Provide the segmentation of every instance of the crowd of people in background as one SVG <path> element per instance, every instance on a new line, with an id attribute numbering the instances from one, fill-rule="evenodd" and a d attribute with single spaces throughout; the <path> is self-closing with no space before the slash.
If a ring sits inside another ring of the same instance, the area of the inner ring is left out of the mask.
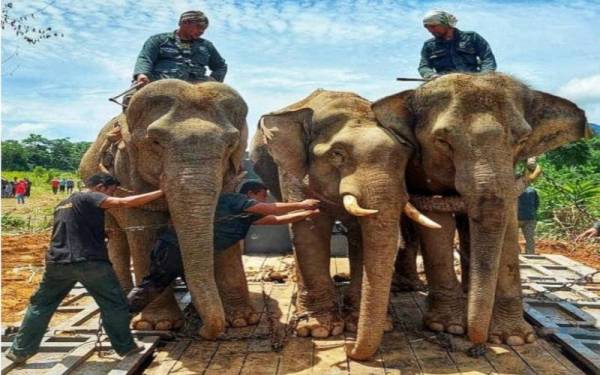
<path id="1" fill-rule="evenodd" d="M 16 198 L 17 204 L 25 204 L 25 198 L 31 196 L 31 191 L 32 181 L 25 177 L 21 179 L 14 177 L 12 181 L 8 179 L 2 178 L 1 193 L 2 198 Z M 63 178 L 59 179 L 55 177 L 50 181 L 51 189 L 55 195 L 59 192 L 70 194 L 73 193 L 76 184 L 74 180 L 70 178 Z M 81 185 L 78 180 L 78 189 L 81 190 Z"/>

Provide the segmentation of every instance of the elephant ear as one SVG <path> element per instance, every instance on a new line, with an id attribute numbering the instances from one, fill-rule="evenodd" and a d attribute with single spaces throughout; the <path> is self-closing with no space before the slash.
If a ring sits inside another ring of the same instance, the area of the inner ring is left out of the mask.
<path id="1" fill-rule="evenodd" d="M 418 151 L 418 144 L 414 134 L 415 116 L 410 104 L 414 94 L 414 90 L 408 90 L 384 98 L 372 103 L 371 108 L 380 124 L 381 125 L 392 132 L 398 141 L 411 147 Z"/>
<path id="2" fill-rule="evenodd" d="M 278 167 L 301 182 L 307 173 L 308 165 L 308 136 L 312 121 L 313 110 L 308 108 L 292 110 L 285 110 L 268 114 L 261 117 L 259 124 L 259 128 L 263 135 L 270 153 Z"/>
<path id="3" fill-rule="evenodd" d="M 572 102 L 562 98 L 553 95 L 538 91 L 533 91 L 530 99 L 525 109 L 526 119 L 532 129 L 531 133 L 521 149 L 517 157 L 522 160 L 538 155 L 579 139 L 585 136 L 586 132 L 587 122 L 585 112 L 579 108 Z"/>

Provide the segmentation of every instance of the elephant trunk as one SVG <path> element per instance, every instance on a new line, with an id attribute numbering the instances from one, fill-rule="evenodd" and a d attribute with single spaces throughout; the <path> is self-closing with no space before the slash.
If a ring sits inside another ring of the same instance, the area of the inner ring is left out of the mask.
<path id="1" fill-rule="evenodd" d="M 339 193 L 356 196 L 362 205 L 378 212 L 357 218 L 361 226 L 363 254 L 363 266 L 360 308 L 356 342 L 348 352 L 349 357 L 356 360 L 365 360 L 373 356 L 377 350 L 381 342 L 387 318 L 390 288 L 394 269 L 395 257 L 398 249 L 399 223 L 402 208 L 408 199 L 404 187 L 402 175 L 391 175 L 386 170 L 379 173 L 362 175 L 342 179 Z M 367 186 L 355 182 L 357 181 L 371 181 Z M 397 180 L 398 184 L 390 183 Z"/>
<path id="2" fill-rule="evenodd" d="M 396 216 L 392 215 L 383 220 L 374 216 L 363 217 L 359 219 L 362 228 L 363 248 L 365 249 L 360 309 L 356 343 L 348 354 L 353 360 L 366 360 L 374 355 L 380 345 L 384 331 L 384 327 L 386 323 L 391 282 L 394 270 L 394 262 L 398 247 L 399 225 L 399 212 Z"/>
<path id="3" fill-rule="evenodd" d="M 468 297 L 467 330 L 470 341 L 477 344 L 487 342 L 489 329 L 494 305 L 499 265 L 507 222 L 506 211 L 506 198 L 501 198 L 497 196 L 477 197 L 474 202 L 469 205 L 469 223 L 471 239 L 469 282 Z"/>
<path id="4" fill-rule="evenodd" d="M 225 314 L 214 277 L 213 236 L 213 225 L 215 209 L 222 184 L 221 167 L 221 160 L 217 159 L 207 162 L 201 166 L 183 161 L 167 160 L 165 164 L 165 173 L 166 177 L 165 192 L 172 220 L 179 241 L 187 284 L 195 307 L 202 319 L 203 325 L 199 333 L 204 339 L 216 339 L 225 329 Z"/>

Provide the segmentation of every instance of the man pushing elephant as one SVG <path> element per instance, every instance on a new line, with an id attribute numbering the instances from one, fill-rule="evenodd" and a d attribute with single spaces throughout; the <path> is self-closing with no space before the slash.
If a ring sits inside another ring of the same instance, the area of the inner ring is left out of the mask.
<path id="1" fill-rule="evenodd" d="M 220 195 L 216 209 L 214 225 L 214 244 L 215 252 L 223 251 L 244 239 L 251 225 L 278 225 L 294 223 L 319 214 L 318 206 L 320 201 L 314 199 L 307 199 L 301 202 L 281 203 L 266 203 L 267 197 L 267 187 L 262 183 L 255 181 L 247 181 L 241 187 L 239 193 L 225 193 Z M 183 266 L 177 236 L 171 227 L 162 232 L 151 253 L 151 259 L 150 274 L 144 278 L 139 286 L 132 289 L 128 296 L 128 301 L 131 313 L 139 313 L 158 296 L 178 277 L 184 277 Z"/>

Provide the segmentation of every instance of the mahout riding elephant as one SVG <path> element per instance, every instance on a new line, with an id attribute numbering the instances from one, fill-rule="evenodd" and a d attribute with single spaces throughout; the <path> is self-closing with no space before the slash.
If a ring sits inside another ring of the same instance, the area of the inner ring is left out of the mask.
<path id="1" fill-rule="evenodd" d="M 312 197 L 321 200 L 321 213 L 318 217 L 292 224 L 294 251 L 299 278 L 299 287 L 296 303 L 296 314 L 309 316 L 296 327 L 297 334 L 303 336 L 324 337 L 341 333 L 344 328 L 357 332 L 357 341 L 347 354 L 354 359 L 366 359 L 373 355 L 381 340 L 385 328 L 392 328 L 387 316 L 390 285 L 399 238 L 399 219 L 403 210 L 420 223 L 433 227 L 437 226 L 407 204 L 408 199 L 404 181 L 404 169 L 413 149 L 408 142 L 378 125 L 371 110 L 369 101 L 353 93 L 328 91 L 319 89 L 304 99 L 275 112 L 262 116 L 251 149 L 254 169 L 277 196 L 280 185 L 283 200 L 294 201 Z M 348 228 L 351 281 L 344 298 L 344 316 L 340 316 L 334 286 L 329 272 L 331 230 L 335 219 L 341 220 Z"/>
<path id="2" fill-rule="evenodd" d="M 126 112 L 108 122 L 82 160 L 80 170 L 83 178 L 103 170 L 113 173 L 121 183 L 120 195 L 146 192 L 158 188 L 160 176 L 166 199 L 161 204 L 149 205 L 139 209 L 117 209 L 108 211 L 107 224 L 109 231 L 109 255 L 125 290 L 131 289 L 130 256 L 133 264 L 136 284 L 149 272 L 149 255 L 160 227 L 165 225 L 170 216 L 180 244 L 187 284 L 195 307 L 204 322 L 199 334 L 204 338 L 213 339 L 224 331 L 226 324 L 241 326 L 257 323 L 257 315 L 250 305 L 247 286 L 241 259 L 241 248 L 235 246 L 217 254 L 213 254 L 213 217 L 219 194 L 223 191 L 231 191 L 237 180 L 242 158 L 247 142 L 247 105 L 237 92 L 225 84 L 214 82 L 192 84 L 179 80 L 168 79 L 150 83 L 132 97 Z M 137 329 L 168 329 L 182 324 L 182 316 L 171 290 L 149 306 L 134 325 Z"/>
<path id="3" fill-rule="evenodd" d="M 372 107 L 379 123 L 406 139 L 412 139 L 413 146 L 418 149 L 407 166 L 406 181 L 410 193 L 436 201 L 436 194 L 455 201 L 455 207 L 444 210 L 427 211 L 415 202 L 429 217 L 443 226 L 441 232 L 419 227 L 421 247 L 429 286 L 428 306 L 424 323 L 432 330 L 461 334 L 466 332 L 473 343 L 491 342 L 518 345 L 535 341 L 533 330 L 523 317 L 518 255 L 519 251 L 516 208 L 518 195 L 522 188 L 513 171 L 517 162 L 553 149 L 584 136 L 586 122 L 585 113 L 570 101 L 529 88 L 511 77 L 501 74 L 472 75 L 462 74 L 449 74 L 424 84 L 415 90 L 408 90 L 376 101 Z M 461 232 L 461 246 L 466 263 L 464 283 L 467 287 L 467 304 L 453 268 L 453 241 L 456 228 Z"/>

